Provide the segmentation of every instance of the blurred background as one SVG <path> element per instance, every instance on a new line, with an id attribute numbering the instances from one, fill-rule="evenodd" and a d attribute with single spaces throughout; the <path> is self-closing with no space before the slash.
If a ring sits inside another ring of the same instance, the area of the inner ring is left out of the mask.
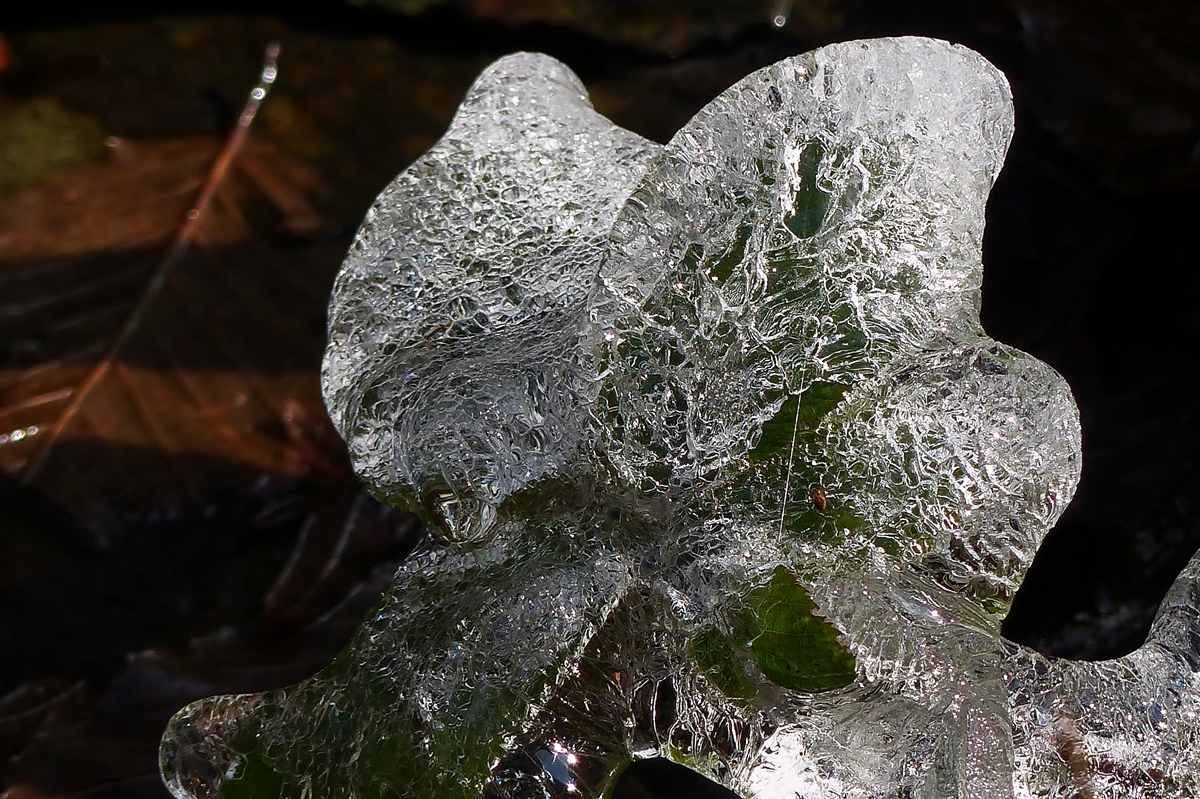
<path id="1" fill-rule="evenodd" d="M 276 2 L 121 3 L 72 11 L 55 4 L 10 4 L 0 18 L 0 470 L 0 796 L 4 799 L 166 797 L 156 774 L 157 738 L 170 713 L 199 696 L 279 687 L 313 674 L 338 652 L 420 534 L 412 518 L 377 505 L 359 489 L 321 406 L 318 376 L 328 290 L 355 228 L 378 190 L 439 138 L 472 78 L 494 58 L 516 50 L 542 50 L 563 60 L 583 78 L 600 113 L 661 143 L 720 91 L 756 68 L 833 41 L 917 33 L 967 44 L 1004 69 L 1014 88 L 1018 133 L 988 208 L 982 321 L 991 335 L 1048 361 L 1071 382 L 1082 412 L 1085 469 L 1078 495 L 1047 540 L 1004 626 L 1005 636 L 1051 655 L 1092 660 L 1118 656 L 1140 645 L 1166 588 L 1200 545 L 1200 423 L 1195 391 L 1200 360 L 1200 5 L 1188 0 L 893 0 L 412 0 Z M 261 69 L 264 47 L 280 41 L 279 76 L 184 257 L 162 273 L 164 259 Z M 623 788 L 630 797 L 697 793 L 676 774 L 646 769 Z"/>

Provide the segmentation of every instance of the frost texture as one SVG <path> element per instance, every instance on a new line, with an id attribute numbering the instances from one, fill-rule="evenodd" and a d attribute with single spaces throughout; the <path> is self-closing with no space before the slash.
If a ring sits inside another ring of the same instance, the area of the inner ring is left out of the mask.
<path id="1" fill-rule="evenodd" d="M 1200 796 L 1200 558 L 1189 565 L 1165 601 L 1147 645 L 1127 657 L 1103 663 L 1056 662 L 1001 639 L 999 623 L 1039 544 L 1073 493 L 1080 463 L 1077 413 L 1067 385 L 1047 365 L 987 338 L 978 324 L 983 209 L 1012 132 L 1012 105 L 1004 76 L 971 50 L 908 37 L 833 45 L 756 72 L 714 100 L 662 150 L 598 118 L 567 68 L 545 56 L 519 55 L 497 61 L 475 84 L 445 138 L 380 195 L 336 284 L 324 381 L 327 400 L 365 482 L 391 501 L 419 509 L 438 533 L 407 565 L 351 647 L 320 676 L 282 692 L 208 699 L 178 713 L 161 748 L 164 778 L 177 797 L 601 797 L 631 759 L 664 755 L 752 798 L 1172 799 Z"/>
<path id="2" fill-rule="evenodd" d="M 559 471 L 572 458 L 584 435 L 577 394 L 582 380 L 572 350 L 579 321 L 615 215 L 660 147 L 612 124 L 593 110 L 577 77 L 563 65 L 544 56 L 515 55 L 494 64 L 475 82 L 442 140 L 383 191 L 366 218 L 335 285 L 323 385 L 330 414 L 348 442 L 359 476 L 380 495 L 398 504 L 423 503 L 453 537 L 472 538 L 492 522 L 491 509 L 520 488 Z"/>

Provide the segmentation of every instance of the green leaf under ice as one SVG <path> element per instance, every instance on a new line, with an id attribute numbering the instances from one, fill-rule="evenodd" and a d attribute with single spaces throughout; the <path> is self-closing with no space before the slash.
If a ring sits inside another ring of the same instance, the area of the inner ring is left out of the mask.
<path id="1" fill-rule="evenodd" d="M 821 692 L 844 687 L 852 683 L 857 675 L 854 656 L 838 641 L 839 631 L 815 613 L 815 606 L 807 592 L 785 568 L 778 567 L 767 585 L 752 592 L 748 600 L 752 622 L 752 652 L 764 675 L 777 685 L 804 692 Z"/>
<path id="2" fill-rule="evenodd" d="M 597 116 L 570 70 L 548 57 L 520 53 L 497 62 L 474 84 L 443 140 L 386 188 L 365 221 L 335 285 L 323 379 L 326 402 L 364 480 L 375 493 L 422 512 L 433 530 L 346 652 L 326 671 L 299 686 L 258 696 L 212 698 L 180 711 L 162 740 L 163 775 L 176 795 L 436 799 L 602 797 L 632 759 L 665 756 L 754 799 L 827 799 L 831 796 L 1009 798 L 1079 792 L 1081 776 L 1063 771 L 1056 744 L 1072 729 L 1113 784 L 1147 799 L 1176 799 L 1175 785 L 1200 790 L 1200 699 L 1190 665 L 1200 630 L 1195 598 L 1200 560 L 1168 600 L 1153 644 L 1116 664 L 1057 664 L 1000 638 L 999 615 L 1074 489 L 1079 473 L 1078 413 L 1065 382 L 1044 363 L 989 339 L 978 322 L 984 206 L 1013 130 L 1007 81 L 976 53 L 934 39 L 902 38 L 835 44 L 755 72 L 714 100 L 661 149 Z"/>
<path id="3" fill-rule="evenodd" d="M 748 678 L 731 642 L 716 626 L 707 626 L 698 631 L 694 636 L 691 643 L 691 653 L 700 672 L 728 697 L 744 700 L 752 698 L 755 693 L 755 688 Z"/>

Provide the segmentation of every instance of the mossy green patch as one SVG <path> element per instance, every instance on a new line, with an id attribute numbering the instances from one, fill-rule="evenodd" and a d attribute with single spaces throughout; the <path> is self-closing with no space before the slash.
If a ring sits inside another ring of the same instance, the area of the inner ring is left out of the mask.
<path id="1" fill-rule="evenodd" d="M 35 182 L 51 171 L 93 159 L 103 152 L 105 136 L 100 124 L 92 118 L 69 110 L 52 98 L 42 98 L 13 106 L 0 106 L 0 192 L 6 192 Z"/>
<path id="2" fill-rule="evenodd" d="M 838 640 L 839 631 L 831 624 L 814 613 L 815 605 L 807 592 L 785 568 L 776 569 L 769 583 L 751 592 L 748 602 L 753 633 L 752 651 L 761 671 L 769 680 L 783 687 L 806 692 L 822 692 L 846 686 L 855 680 L 856 664 L 854 657 Z"/>

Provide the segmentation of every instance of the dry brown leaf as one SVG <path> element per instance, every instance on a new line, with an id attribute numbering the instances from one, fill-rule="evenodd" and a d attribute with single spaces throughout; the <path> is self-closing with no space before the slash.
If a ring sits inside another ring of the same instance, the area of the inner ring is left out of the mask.
<path id="1" fill-rule="evenodd" d="M 311 232 L 322 224 L 306 197 L 318 182 L 312 171 L 266 142 L 248 142 L 199 226 L 195 246 L 174 268 L 110 369 L 59 435 L 33 482 L 87 523 L 100 504 L 174 504 L 198 501 L 221 479 L 264 471 L 298 475 L 311 466 L 278 429 L 288 400 L 320 406 L 315 370 L 323 340 L 323 302 L 337 262 L 340 242 L 277 243 L 269 228 Z M 8 356 L 0 372 L 0 467 L 19 476 L 125 322 L 191 205 L 220 146 L 215 139 L 190 139 L 144 144 L 114 143 L 112 159 L 59 174 L 47 183 L 13 194 L 0 212 L 0 317 Z M 214 464 L 209 476 L 178 465 L 181 458 Z"/>
<path id="2" fill-rule="evenodd" d="M 181 226 L 222 146 L 216 137 L 189 137 L 162 141 L 140 142 L 109 138 L 109 158 L 60 171 L 36 185 L 9 194 L 0 205 L 0 268 L 7 272 L 28 268 L 29 262 L 45 262 L 112 251 L 123 252 L 166 245 Z M 267 141 L 249 140 L 235 162 L 235 172 L 224 185 L 224 192 L 236 202 L 249 200 L 256 192 L 269 199 L 283 216 L 285 228 L 312 233 L 321 221 L 306 197 L 320 182 L 313 170 Z M 247 232 L 234 215 L 204 220 L 205 239 L 210 245 L 244 240 Z"/>
<path id="3" fill-rule="evenodd" d="M 313 171 L 266 142 L 242 142 L 252 109 L 226 145 L 203 138 L 136 144 L 111 139 L 109 160 L 61 172 L 36 187 L 11 194 L 0 211 L 0 466 L 36 490 L 0 478 L 0 513 L 10 522 L 0 537 L 0 598 L 23 611 L 0 623 L 1 647 L 21 654 L 0 669 L 0 790 L 4 799 L 163 797 L 154 757 L 163 723 L 181 705 L 207 694 L 278 687 L 315 673 L 340 650 L 420 534 L 414 518 L 371 501 L 353 479 L 344 447 L 324 413 L 317 379 L 328 290 L 346 242 L 312 235 L 325 227 L 307 197 L 320 183 Z M 154 649 L 126 658 L 126 668 L 113 679 L 122 657 L 151 645 L 174 645 L 223 624 L 181 656 Z M 116 611 L 124 621 L 115 631 L 106 622 Z"/>

